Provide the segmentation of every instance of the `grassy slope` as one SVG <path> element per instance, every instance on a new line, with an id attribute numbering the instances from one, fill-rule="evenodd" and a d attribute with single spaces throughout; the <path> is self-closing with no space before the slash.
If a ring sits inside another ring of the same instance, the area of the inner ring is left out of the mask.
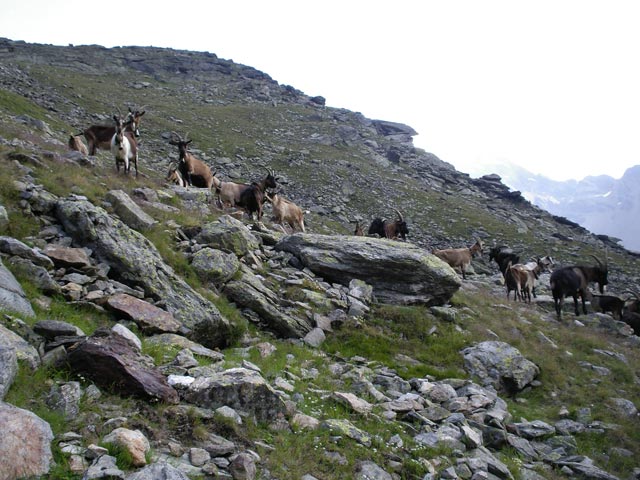
<path id="1" fill-rule="evenodd" d="M 591 328 L 549 320 L 549 313 L 538 307 L 516 306 L 484 287 L 458 292 L 452 302 L 460 310 L 459 327 L 441 322 L 419 307 L 378 307 L 360 329 L 335 332 L 318 352 L 269 338 L 279 348 L 273 358 L 263 359 L 252 351 L 250 359 L 262 367 L 269 380 L 283 374 L 288 353 L 295 355 L 296 363 L 287 370 L 303 377 L 302 369 L 319 368 L 320 377 L 306 385 L 300 382 L 296 389 L 306 397 L 301 409 L 320 418 L 347 417 L 359 426 L 387 440 L 392 433 L 401 434 L 410 446 L 408 433 L 373 419 L 357 417 L 322 397 L 321 391 L 344 388 L 328 370 L 327 359 L 348 358 L 356 354 L 394 369 L 407 378 L 429 374 L 440 378 L 464 376 L 459 349 L 468 344 L 497 337 L 518 347 L 526 357 L 541 365 L 541 386 L 509 399 L 510 410 L 516 418 L 556 420 L 561 406 L 567 406 L 574 416 L 578 408 L 591 407 L 594 419 L 622 426 L 618 430 L 601 435 L 584 434 L 578 437 L 581 452 L 594 458 L 602 468 L 621 475 L 630 471 L 629 460 L 605 453 L 614 445 L 640 452 L 640 437 L 634 424 L 617 417 L 606 401 L 613 396 L 640 399 L 637 376 L 640 366 L 637 349 Z M 161 133 L 176 129 L 171 117 L 182 120 L 181 129 L 187 130 L 199 149 L 215 156 L 263 161 L 307 188 L 337 175 L 352 179 L 355 184 L 373 168 L 365 156 L 344 146 L 329 147 L 304 141 L 311 135 L 332 128 L 331 122 L 299 121 L 317 111 L 302 106 L 190 105 L 188 100 L 171 92 L 182 86 L 166 82 L 160 87 L 141 91 L 115 87 L 126 83 L 124 78 L 104 76 L 93 78 L 56 68 L 32 72 L 55 90 L 63 91 L 85 110 L 110 113 L 115 97 L 122 106 L 131 95 L 150 110 L 143 126 L 149 162 L 143 168 L 148 177 L 137 180 L 115 177 L 109 155 L 101 152 L 97 169 L 77 167 L 54 168 L 54 162 L 43 159 L 50 169 L 34 167 L 36 179 L 55 194 L 80 193 L 99 203 L 107 189 L 122 188 L 129 192 L 136 186 L 160 187 L 164 160 L 171 151 L 160 138 Z M 274 433 L 261 426 L 237 431 L 222 423 L 206 426 L 242 438 L 261 438 L 278 447 L 274 452 L 262 452 L 274 474 L 292 478 L 311 471 L 325 478 L 345 478 L 356 459 L 373 457 L 383 463 L 385 454 L 381 444 L 369 452 L 343 443 L 334 444 L 326 433 Z M 467 237 L 471 230 L 481 228 L 507 243 L 517 242 L 535 252 L 548 247 L 540 236 L 532 234 L 515 236 L 512 229 L 481 206 L 461 198 L 424 190 L 407 177 L 397 196 L 399 202 L 405 190 L 412 195 L 412 204 L 424 206 L 409 212 L 416 229 L 436 224 L 441 234 L 452 238 Z M 41 145 L 44 150 L 64 152 L 64 147 L 53 145 L 42 135 L 10 120 L 9 116 L 24 114 L 47 121 L 60 141 L 76 127 L 24 98 L 0 89 L 0 135 L 8 139 L 21 138 Z M 3 159 L 16 148 L 0 147 L 6 174 L 0 178 L 0 198 L 12 221 L 3 233 L 28 241 L 40 227 L 20 213 L 12 179 L 19 175 L 16 168 Z M 33 392 L 32 377 L 24 371 L 6 400 L 33 410 L 51 422 L 56 434 L 78 427 L 47 410 L 42 399 L 49 387 Z M 38 309 L 38 318 L 56 318 L 80 325 L 87 333 L 113 319 L 67 305 L 62 299 L 55 298 L 50 310 Z M 166 257 L 194 286 L 199 287 L 186 262 L 172 250 L 172 240 L 160 230 L 149 235 Z M 386 199 L 355 193 L 353 208 L 367 217 L 386 206 Z M 419 458 L 443 452 L 410 451 L 413 460 L 403 467 L 404 479 L 423 471 Z M 325 215 L 313 218 L 314 229 L 337 231 L 348 228 Z M 304 162 L 290 167 L 290 157 L 301 150 L 307 151 L 305 158 L 319 160 L 331 173 Z M 328 461 L 321 452 L 326 449 L 344 454 L 350 462 L 345 468 Z M 150 430 L 172 427 L 162 421 L 162 405 L 147 415 L 159 423 L 145 426 Z M 610 368 L 610 376 L 600 376 L 580 365 L 580 361 Z M 596 353 L 597 349 L 624 353 L 627 363 Z M 174 217 L 180 223 L 209 220 L 186 213 Z M 411 366 L 396 360 L 399 353 L 415 358 L 421 363 Z M 109 402 L 122 403 L 122 408 L 136 410 L 129 400 L 108 397 Z M 65 372 L 39 372 L 37 376 L 65 379 Z M 621 256 L 609 260 L 618 267 L 633 270 Z M 234 349 L 226 352 L 228 366 L 240 361 Z M 460 222 L 450 223 L 445 212 L 460 211 Z M 540 341 L 539 332 L 554 340 L 558 349 Z M 579 244 L 580 256 L 597 252 Z M 31 299 L 39 297 L 37 290 L 25 284 Z M 147 422 L 132 412 L 133 421 Z M 191 420 L 192 429 L 198 428 L 198 419 Z M 357 167 L 346 168 L 345 161 Z"/>

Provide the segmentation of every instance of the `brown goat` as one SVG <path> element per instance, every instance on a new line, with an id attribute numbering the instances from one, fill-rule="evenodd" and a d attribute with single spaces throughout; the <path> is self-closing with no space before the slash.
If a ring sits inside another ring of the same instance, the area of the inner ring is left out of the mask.
<path id="1" fill-rule="evenodd" d="M 271 197 L 265 194 L 265 198 L 272 204 L 273 211 L 276 223 L 280 224 L 284 232 L 284 228 L 283 224 L 286 223 L 291 227 L 294 232 L 298 230 L 304 233 L 305 232 L 304 217 L 302 209 L 289 200 L 277 194 L 275 194 Z"/>
<path id="2" fill-rule="evenodd" d="M 77 151 L 84 155 L 88 155 L 88 150 L 86 146 L 80 137 L 80 134 L 76 135 L 71 134 L 69 138 L 68 143 L 70 150 Z"/>
<path id="3" fill-rule="evenodd" d="M 84 135 L 88 145 L 88 154 L 94 156 L 97 149 L 111 150 L 111 141 L 116 132 L 115 126 L 92 125 L 76 135 Z M 130 108 L 127 116 L 124 120 L 124 130 L 131 133 L 136 137 L 140 137 L 139 129 L 139 125 L 141 121 L 141 117 L 145 114 L 144 110 L 140 111 L 138 110 L 134 111 Z"/>
<path id="4" fill-rule="evenodd" d="M 208 165 L 196 157 L 188 150 L 188 146 L 192 141 L 187 136 L 184 140 L 174 132 L 172 132 L 172 138 L 169 142 L 170 145 L 177 146 L 179 151 L 179 157 L 177 169 L 187 186 L 193 186 L 203 188 L 211 189 L 214 184 L 214 175 Z"/>
<path id="5" fill-rule="evenodd" d="M 471 247 L 467 248 L 450 249 L 434 250 L 432 253 L 455 269 L 459 268 L 464 279 L 466 278 L 465 273 L 470 264 L 472 259 L 477 253 L 482 254 L 483 245 L 480 239 L 476 239 L 476 242 Z"/>

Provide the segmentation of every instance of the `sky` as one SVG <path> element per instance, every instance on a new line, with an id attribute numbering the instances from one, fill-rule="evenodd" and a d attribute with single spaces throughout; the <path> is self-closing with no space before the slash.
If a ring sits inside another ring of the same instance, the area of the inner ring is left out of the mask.
<path id="1" fill-rule="evenodd" d="M 618 179 L 626 169 L 640 162 L 640 2 L 633 0 L 504 0 L 394 0 L 255 0 L 109 1 L 95 14 L 87 3 L 74 0 L 0 0 L 0 37 L 54 45 L 151 46 L 209 52 L 265 72 L 281 84 L 290 85 L 311 96 L 322 95 L 330 106 L 360 112 L 368 118 L 404 123 L 418 131 L 414 144 L 473 176 L 484 173 L 482 165 L 510 162 L 555 180 L 580 179 L 588 175 L 608 174 Z"/>

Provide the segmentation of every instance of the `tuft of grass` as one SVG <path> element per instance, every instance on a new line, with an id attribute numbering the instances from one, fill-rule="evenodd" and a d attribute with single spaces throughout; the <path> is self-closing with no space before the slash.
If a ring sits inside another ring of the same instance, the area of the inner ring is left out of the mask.
<path id="1" fill-rule="evenodd" d="M 458 377 L 463 379 L 466 375 L 462 368 L 462 358 L 458 352 L 468 344 L 468 338 L 453 325 L 439 322 L 423 307 L 383 305 L 375 307 L 360 329 L 344 329 L 333 333 L 324 344 L 324 349 L 329 353 L 348 358 L 358 355 L 396 369 L 403 378 L 421 377 L 432 375 L 438 378 Z M 419 363 L 412 365 L 398 365 L 396 358 L 399 354 L 409 356 Z"/>

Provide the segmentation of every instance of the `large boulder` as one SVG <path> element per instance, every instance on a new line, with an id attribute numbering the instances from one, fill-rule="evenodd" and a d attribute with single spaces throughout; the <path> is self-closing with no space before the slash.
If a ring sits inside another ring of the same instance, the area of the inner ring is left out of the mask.
<path id="1" fill-rule="evenodd" d="M 228 215 L 223 215 L 216 221 L 204 225 L 200 233 L 194 238 L 197 243 L 207 245 L 213 248 L 234 254 L 239 257 L 243 256 L 259 247 L 259 241 L 249 230 L 245 224 L 238 220 Z"/>
<path id="2" fill-rule="evenodd" d="M 190 338 L 211 348 L 225 346 L 229 340 L 230 325 L 213 304 L 195 291 L 166 264 L 153 244 L 141 234 L 131 229 L 119 220 L 111 216 L 103 209 L 80 197 L 74 197 L 58 201 L 56 213 L 65 229 L 79 245 L 92 245 L 95 256 L 111 266 L 111 273 L 124 282 L 144 287 L 146 296 L 162 301 L 167 311 L 188 329 Z"/>
<path id="3" fill-rule="evenodd" d="M 533 381 L 540 371 L 538 366 L 526 358 L 514 347 L 506 343 L 498 341 L 486 341 L 462 350 L 465 370 L 474 376 L 478 377 L 483 385 L 491 385 L 498 390 L 502 390 L 512 393 L 519 391 Z"/>
<path id="4" fill-rule="evenodd" d="M 10 388 L 17 374 L 18 368 L 18 361 L 15 349 L 0 344 L 0 401 L 2 401 Z"/>
<path id="5" fill-rule="evenodd" d="M 232 253 L 228 253 L 211 248 L 203 248 L 194 254 L 192 260 L 192 266 L 201 278 L 216 284 L 224 283 L 233 277 L 240 267 L 240 263 L 237 256 Z"/>
<path id="6" fill-rule="evenodd" d="M 0 478 L 8 480 L 37 477 L 37 478 L 45 478 L 49 471 L 53 461 L 50 445 L 54 437 L 49 424 L 33 413 L 5 403 L 0 402 L 0 423 L 1 427 L 0 444 Z"/>
<path id="7" fill-rule="evenodd" d="M 213 409 L 225 406 L 251 414 L 259 421 L 273 421 L 280 415 L 284 415 L 286 408 L 284 401 L 280 396 L 265 380 L 258 372 L 244 368 L 234 368 L 207 376 L 200 377 L 190 384 L 188 388 L 184 393 L 184 399 L 188 402 L 204 408 Z"/>
<path id="8" fill-rule="evenodd" d="M 91 336 L 69 348 L 68 355 L 68 363 L 73 371 L 93 380 L 99 387 L 114 391 L 124 396 L 132 395 L 153 400 L 160 400 L 170 403 L 179 403 L 178 394 L 167 382 L 165 377 L 150 363 L 150 359 L 144 356 L 125 338 L 118 334 L 106 329 L 98 329 Z"/>
<path id="9" fill-rule="evenodd" d="M 275 246 L 276 250 L 290 252 L 298 258 L 302 264 L 318 275 L 329 281 L 347 285 L 355 278 L 363 280 L 373 287 L 373 293 L 379 301 L 398 304 L 414 304 L 441 305 L 447 302 L 462 284 L 458 275 L 446 264 L 425 250 L 413 244 L 377 238 L 350 236 L 332 236 L 312 234 L 294 234 L 282 238 Z"/>
<path id="10" fill-rule="evenodd" d="M 35 313 L 22 288 L 13 275 L 4 265 L 0 260 L 0 310 L 4 310 L 28 317 L 34 317 Z"/>

